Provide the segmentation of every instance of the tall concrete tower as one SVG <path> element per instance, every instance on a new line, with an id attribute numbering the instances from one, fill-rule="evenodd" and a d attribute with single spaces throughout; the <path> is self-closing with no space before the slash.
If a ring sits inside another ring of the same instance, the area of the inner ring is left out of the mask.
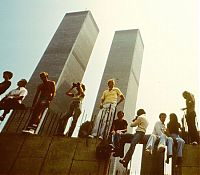
<path id="1" fill-rule="evenodd" d="M 100 99 L 103 92 L 107 87 L 107 80 L 111 78 L 116 79 L 116 86 L 121 90 L 125 97 L 125 102 L 120 104 L 116 110 L 123 110 L 125 114 L 125 119 L 130 123 L 133 117 L 134 117 L 137 97 L 141 67 L 144 47 L 141 36 L 139 30 L 135 29 L 133 30 L 116 31 L 114 37 L 111 47 L 103 75 L 98 93 L 93 114 L 93 115 L 97 115 L 99 109 Z M 119 168 L 120 166 L 113 163 L 111 170 L 111 175 L 114 170 L 114 175 L 117 171 L 119 172 L 124 170 L 124 168 Z"/>
<path id="2" fill-rule="evenodd" d="M 99 110 L 100 99 L 104 90 L 107 89 L 107 80 L 113 78 L 116 80 L 116 86 L 121 90 L 125 97 L 125 102 L 119 105 L 117 110 L 124 110 L 126 117 L 126 121 L 127 119 L 129 123 L 135 113 L 135 109 L 137 97 L 138 88 L 139 84 L 140 73 L 144 48 L 140 33 L 138 29 L 134 29 L 131 30 L 116 31 L 114 37 L 109 54 L 101 82 L 94 108 L 93 115 L 97 114 Z"/>
<path id="3" fill-rule="evenodd" d="M 41 82 L 39 75 L 40 71 L 45 71 L 49 73 L 49 78 L 56 81 L 56 96 L 55 100 L 51 103 L 51 109 L 64 112 L 67 108 L 69 100 L 65 95 L 65 91 L 71 84 L 73 82 L 81 81 L 87 65 L 91 53 L 98 34 L 99 30 L 90 12 L 88 11 L 82 11 L 84 12 L 67 13 L 64 17 L 52 39 L 43 55 L 30 80 L 27 87 L 29 91 L 29 94 L 24 102 L 28 105 L 32 104 L 32 100 L 36 90 L 37 85 Z"/>
<path id="4" fill-rule="evenodd" d="M 38 85 L 41 81 L 39 77 L 39 72 L 45 71 L 49 73 L 49 79 L 56 81 L 56 95 L 55 99 L 51 102 L 50 109 L 55 112 L 65 112 L 68 108 L 69 103 L 71 99 L 65 95 L 66 90 L 71 86 L 73 82 L 81 81 L 91 54 L 94 45 L 98 34 L 99 30 L 93 18 L 92 14 L 88 11 L 82 11 L 84 12 L 67 13 L 64 17 L 53 37 L 42 57 L 31 77 L 28 83 L 27 88 L 29 93 L 24 102 L 25 106 L 31 106 Z M 21 117 L 15 117 L 9 120 L 5 127 L 3 132 L 21 132 L 22 128 L 26 125 L 28 117 L 30 116 L 26 115 Z M 48 115 L 48 120 L 52 122 L 52 117 Z"/>

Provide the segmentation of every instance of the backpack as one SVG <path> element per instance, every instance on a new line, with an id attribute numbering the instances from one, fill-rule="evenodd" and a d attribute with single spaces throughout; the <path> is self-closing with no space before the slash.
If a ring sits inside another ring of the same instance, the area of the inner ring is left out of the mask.
<path id="1" fill-rule="evenodd" d="M 78 132 L 78 137 L 84 138 L 89 137 L 87 136 L 91 133 L 93 126 L 93 122 L 91 121 L 87 121 L 83 123 L 80 127 L 79 134 Z"/>

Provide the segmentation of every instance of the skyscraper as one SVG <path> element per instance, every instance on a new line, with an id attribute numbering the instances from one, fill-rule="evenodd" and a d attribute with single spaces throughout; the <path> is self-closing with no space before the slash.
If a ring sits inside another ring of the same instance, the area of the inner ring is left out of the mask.
<path id="1" fill-rule="evenodd" d="M 99 109 L 100 99 L 103 92 L 107 87 L 107 80 L 113 78 L 116 80 L 116 86 L 121 90 L 125 97 L 125 102 L 121 103 L 117 108 L 117 110 L 123 110 L 125 114 L 125 119 L 130 123 L 133 117 L 134 117 L 138 90 L 143 53 L 144 46 L 142 40 L 140 33 L 138 29 L 131 30 L 116 31 L 113 40 L 107 61 L 101 82 L 96 101 L 95 106 L 93 113 L 94 116 L 97 115 Z M 115 168 L 110 168 L 114 171 L 121 171 L 121 169 Z M 112 166 L 117 166 L 113 164 Z"/>
<path id="2" fill-rule="evenodd" d="M 26 106 L 31 106 L 37 87 L 41 82 L 39 75 L 39 73 L 44 71 L 49 73 L 49 79 L 56 81 L 56 96 L 54 100 L 50 103 L 50 109 L 55 112 L 64 112 L 68 109 L 69 103 L 71 99 L 65 95 L 66 90 L 70 88 L 73 82 L 81 81 L 91 54 L 94 45 L 98 34 L 99 30 L 93 18 L 92 14 L 88 11 L 79 12 L 69 13 L 65 15 L 57 30 L 54 35 L 42 57 L 31 77 L 28 83 L 27 88 L 29 93 L 24 102 Z M 20 116 L 20 119 L 16 116 L 8 121 L 4 130 L 4 132 L 21 132 L 27 122 L 29 115 Z M 48 120 L 51 121 L 51 116 L 48 116 Z"/>
<path id="3" fill-rule="evenodd" d="M 113 78 L 116 80 L 116 86 L 120 88 L 125 97 L 125 101 L 118 106 L 118 110 L 123 110 L 128 118 L 125 118 L 130 122 L 133 117 L 129 117 L 134 115 L 135 111 L 136 102 L 139 83 L 140 73 L 142 61 L 143 51 L 144 48 L 139 30 L 135 29 L 134 30 L 130 30 L 116 31 L 114 37 L 109 54 L 103 75 L 98 93 L 95 104 L 93 115 L 95 115 L 98 113 L 100 101 L 101 96 L 104 90 L 107 89 L 107 80 Z"/>

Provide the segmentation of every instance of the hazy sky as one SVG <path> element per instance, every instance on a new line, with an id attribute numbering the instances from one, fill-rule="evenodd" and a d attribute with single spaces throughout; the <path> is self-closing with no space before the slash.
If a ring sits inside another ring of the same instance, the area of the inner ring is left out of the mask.
<path id="1" fill-rule="evenodd" d="M 198 0 L 98 0 L 36 0 L 32 1 L 22 0 L 1 0 L 0 7 L 0 19 L 1 23 L 0 32 L 0 72 L 7 70 L 13 71 L 15 75 L 12 80 L 13 84 L 12 89 L 18 80 L 22 78 L 29 79 L 37 64 L 55 32 L 65 14 L 70 12 L 90 10 L 100 30 L 97 40 L 90 59 L 86 73 L 83 80 L 86 85 L 87 89 L 84 107 L 89 117 L 92 111 L 101 77 L 115 31 L 119 30 L 136 29 L 140 30 L 144 46 L 144 54 L 138 95 L 137 108 L 144 108 L 149 118 L 151 118 L 148 132 L 152 131 L 153 125 L 158 118 L 159 112 L 166 112 L 167 114 L 174 112 L 179 116 L 179 122 L 183 114 L 180 108 L 186 106 L 181 94 L 185 90 L 191 91 L 195 95 L 197 103 L 196 107 L 199 117 L 199 79 L 198 75 L 199 59 L 199 5 Z M 90 72 L 97 72 L 95 74 Z"/>
<path id="2" fill-rule="evenodd" d="M 145 0 L 126 0 L 122 1 L 116 0 L 103 1 L 81 0 L 42 0 L 27 1 L 25 0 L 2 0 L 0 7 L 0 19 L 1 23 L 0 32 L 0 57 L 1 59 L 0 72 L 4 70 L 10 70 L 14 72 L 13 85 L 21 78 L 29 78 L 50 41 L 65 13 L 86 10 L 90 10 L 100 30 L 84 79 L 87 86 L 87 94 L 85 100 L 85 108 L 89 116 L 92 110 L 90 106 L 94 103 L 104 65 L 107 58 L 115 30 L 139 29 L 141 33 L 144 44 L 144 53 L 137 104 L 138 108 L 143 107 L 151 118 L 156 118 L 161 111 L 166 113 L 175 112 L 179 115 L 183 115 L 179 108 L 186 106 L 181 95 L 182 91 L 188 90 L 194 93 L 197 101 L 199 79 L 198 78 L 199 42 L 198 25 L 199 21 L 198 14 L 199 5 L 197 0 L 187 1 L 189 0 L 153 0 L 149 1 Z M 95 71 L 97 74 L 90 74 Z"/>

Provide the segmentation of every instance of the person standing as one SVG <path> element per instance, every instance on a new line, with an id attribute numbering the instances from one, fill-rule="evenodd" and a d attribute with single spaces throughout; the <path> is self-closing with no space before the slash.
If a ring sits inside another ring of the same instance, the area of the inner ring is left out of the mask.
<path id="1" fill-rule="evenodd" d="M 120 157 L 124 159 L 120 159 L 119 162 L 125 167 L 127 167 L 129 162 L 131 159 L 135 149 L 136 144 L 137 144 L 142 140 L 144 136 L 148 125 L 148 121 L 146 115 L 146 111 L 145 113 L 144 109 L 139 109 L 137 112 L 137 114 L 136 119 L 135 117 L 130 125 L 132 127 L 137 127 L 136 130 L 137 131 L 133 134 L 125 133 L 125 134 L 121 136 L 120 142 L 120 146 L 119 150 L 114 153 L 113 156 L 116 157 Z M 129 148 L 125 156 L 124 155 L 124 149 L 125 143 L 131 143 Z"/>
<path id="2" fill-rule="evenodd" d="M 90 136 L 90 137 L 94 137 L 99 136 L 100 139 L 103 139 L 103 135 L 106 128 L 106 124 L 107 120 L 112 120 L 112 117 L 114 117 L 114 114 L 116 106 L 120 104 L 125 98 L 119 88 L 115 87 L 115 83 L 114 79 L 109 79 L 107 83 L 108 87 L 108 89 L 104 91 L 102 96 L 101 99 L 100 106 L 100 110 L 96 118 L 92 132 Z M 120 100 L 118 102 L 118 98 L 119 96 Z M 109 116 L 110 118 L 107 117 Z M 109 129 L 108 130 L 109 132 Z"/>
<path id="3" fill-rule="evenodd" d="M 3 74 L 4 81 L 0 83 L 0 95 L 2 95 L 11 85 L 11 81 L 9 80 L 13 77 L 13 73 L 9 71 L 4 71 Z"/>
<path id="4" fill-rule="evenodd" d="M 196 118 L 195 105 L 195 99 L 193 94 L 187 91 L 184 91 L 182 95 L 183 95 L 183 97 L 186 101 L 186 108 L 182 108 L 182 110 L 186 110 L 186 120 L 188 127 L 188 132 L 191 139 L 191 144 L 196 145 L 199 143 L 199 136 L 195 123 Z"/>
<path id="5" fill-rule="evenodd" d="M 167 125 L 167 129 L 168 131 L 167 132 L 171 135 L 169 136 L 176 140 L 177 144 L 177 149 L 178 155 L 176 163 L 177 165 L 181 165 L 182 161 L 182 155 L 183 149 L 185 142 L 179 135 L 179 129 L 181 129 L 181 126 L 179 122 L 178 121 L 177 117 L 175 113 L 171 113 L 170 116 L 170 120 L 168 124 Z"/>
<path id="6" fill-rule="evenodd" d="M 28 93 L 27 89 L 25 87 L 27 83 L 28 82 L 24 79 L 21 79 L 17 84 L 18 87 L 15 89 L 10 91 L 0 102 L 0 110 L 4 110 L 4 111 L 1 117 L 0 116 L 0 121 L 3 121 L 6 116 L 10 111 L 12 109 L 25 109 L 25 107 L 22 103 L 22 102 Z"/>
<path id="7" fill-rule="evenodd" d="M 76 126 L 77 121 L 81 113 L 81 110 L 82 102 L 85 96 L 84 92 L 85 90 L 85 85 L 82 85 L 84 84 L 77 82 L 79 83 L 73 83 L 72 87 L 66 92 L 66 95 L 72 97 L 72 101 L 71 101 L 67 114 L 62 117 L 59 121 L 59 125 L 57 131 L 57 135 L 64 135 L 64 131 L 66 127 L 68 120 L 72 115 L 73 119 L 73 120 L 69 129 L 66 136 L 71 137 L 73 133 Z M 71 92 L 75 87 L 77 91 L 77 93 L 73 93 Z"/>
<path id="8" fill-rule="evenodd" d="M 32 114 L 26 130 L 24 130 L 24 132 L 28 132 L 34 134 L 38 126 L 43 113 L 44 112 L 46 108 L 48 108 L 50 103 L 53 99 L 55 95 L 55 82 L 51 80 L 48 79 L 48 73 L 46 72 L 41 72 L 40 74 L 40 78 L 42 81 L 42 83 L 38 85 L 37 89 L 32 105 Z"/>
<path id="9" fill-rule="evenodd" d="M 151 155 L 154 148 L 154 145 L 157 139 L 159 139 L 160 140 L 158 146 L 158 151 L 160 152 L 164 152 L 165 150 L 165 145 L 167 145 L 167 161 L 166 161 L 168 164 L 169 158 L 173 157 L 172 156 L 173 148 L 173 140 L 172 138 L 167 136 L 167 128 L 165 126 L 166 114 L 164 113 L 160 113 L 159 118 L 161 120 L 155 123 L 153 132 L 150 136 L 147 142 L 145 152 L 146 153 Z"/>

